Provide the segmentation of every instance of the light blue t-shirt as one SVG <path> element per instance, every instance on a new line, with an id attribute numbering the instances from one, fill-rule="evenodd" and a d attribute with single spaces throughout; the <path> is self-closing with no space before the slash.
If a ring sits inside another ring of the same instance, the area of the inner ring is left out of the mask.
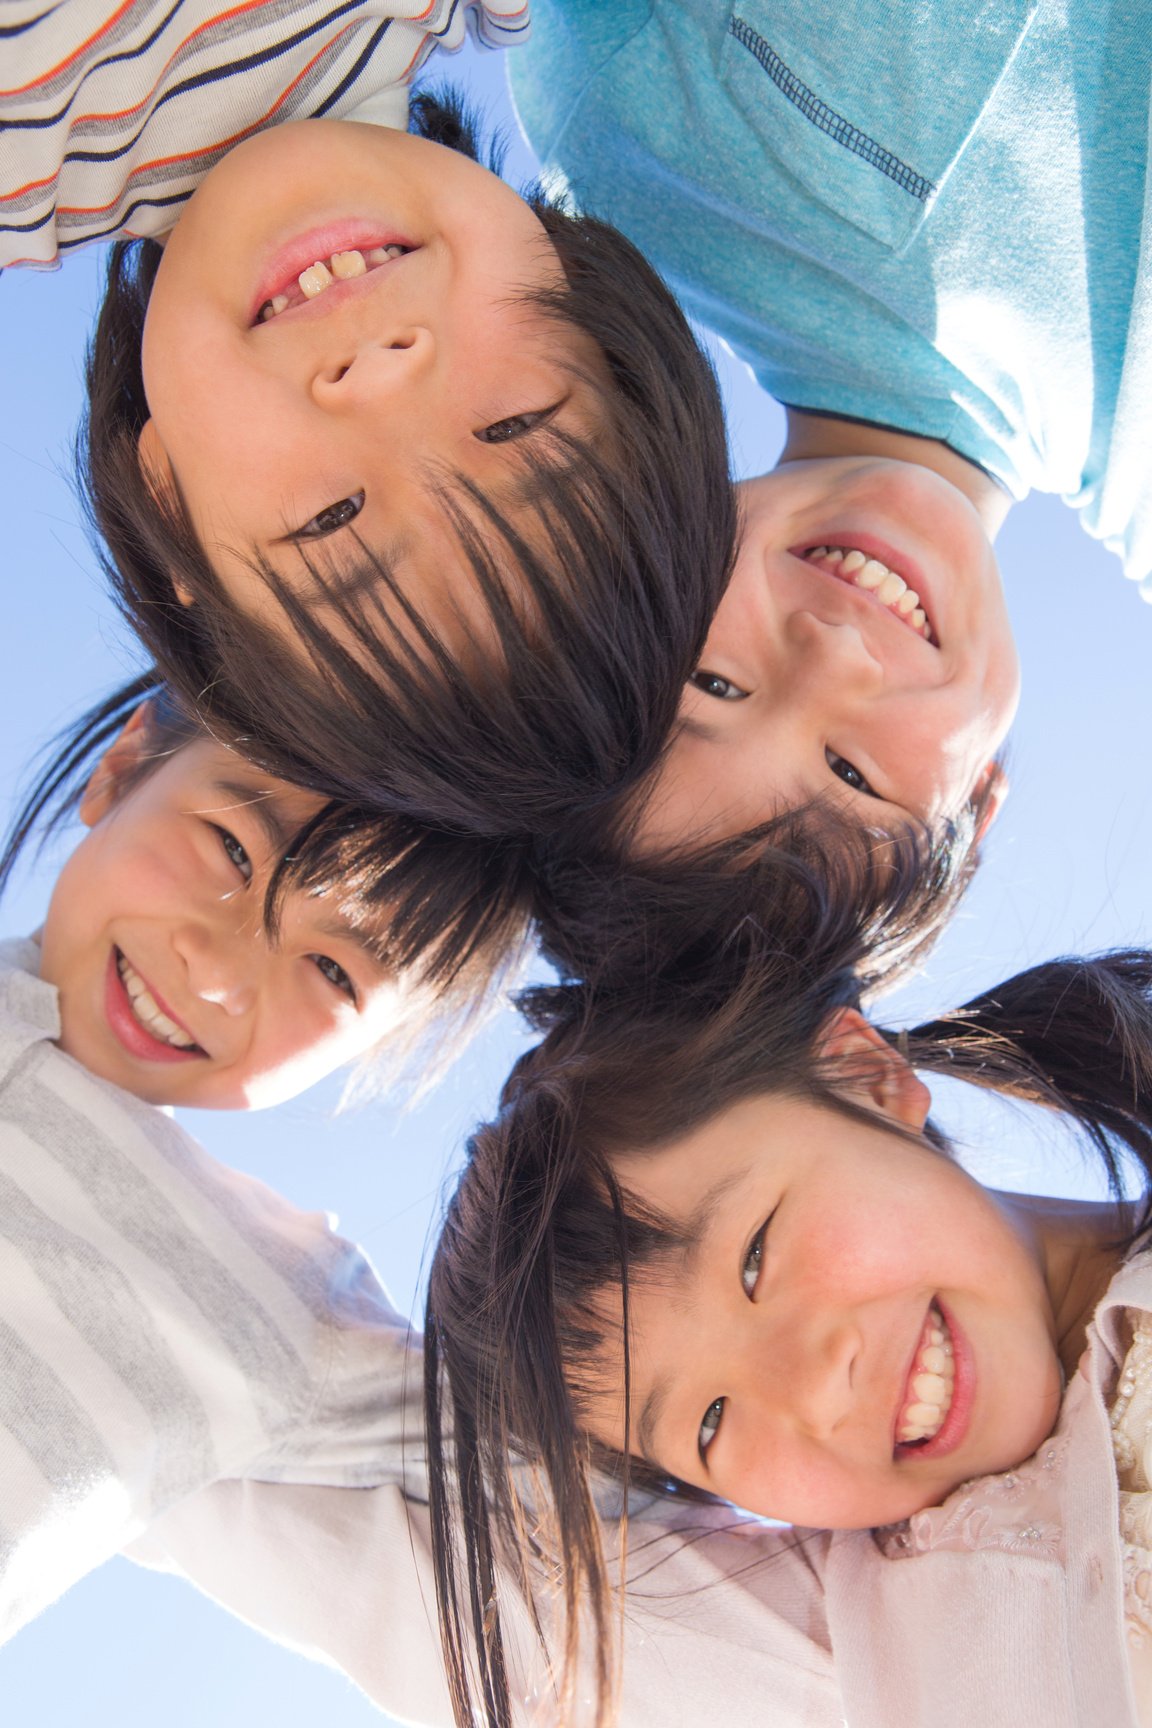
<path id="1" fill-rule="evenodd" d="M 694 315 L 722 335 L 774 396 L 793 405 L 864 418 L 942 439 L 989 470 L 1017 497 L 1032 488 L 1061 493 L 1152 593 L 1152 274 L 1144 249 L 1152 10 L 1134 0 L 747 0 L 734 7 L 704 0 L 533 0 L 533 39 L 511 68 L 515 99 L 528 136 L 546 164 L 562 170 L 582 204 L 621 227 L 656 264 Z"/>

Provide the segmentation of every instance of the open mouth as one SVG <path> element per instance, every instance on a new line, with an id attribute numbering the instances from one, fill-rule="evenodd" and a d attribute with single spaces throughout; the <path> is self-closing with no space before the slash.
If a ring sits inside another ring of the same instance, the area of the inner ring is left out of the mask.
<path id="1" fill-rule="evenodd" d="M 202 1056 L 206 1054 L 185 1029 L 169 1016 L 160 1006 L 146 982 L 117 947 L 114 951 L 115 967 L 126 999 L 129 1013 L 132 1019 L 148 1038 L 178 1053 Z"/>
<path id="2" fill-rule="evenodd" d="M 898 1456 L 925 1446 L 940 1432 L 951 1410 L 955 1389 L 955 1359 L 953 1342 L 948 1324 L 934 1301 L 930 1306 L 906 1384 L 904 1398 L 896 1423 L 896 1451 Z"/>
<path id="3" fill-rule="evenodd" d="M 397 241 L 365 248 L 347 248 L 313 260 L 296 274 L 286 277 L 258 307 L 254 323 L 268 323 L 288 310 L 319 298 L 335 284 L 356 280 L 410 253 L 414 248 Z"/>
<path id="4" fill-rule="evenodd" d="M 803 551 L 801 557 L 829 574 L 867 593 L 930 644 L 937 640 L 931 623 L 917 593 L 902 575 L 875 557 L 856 547 L 817 545 Z"/>

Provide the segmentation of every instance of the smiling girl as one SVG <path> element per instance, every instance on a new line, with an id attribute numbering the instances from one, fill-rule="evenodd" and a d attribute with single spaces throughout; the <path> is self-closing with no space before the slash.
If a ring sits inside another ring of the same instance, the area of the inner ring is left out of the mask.
<path id="1" fill-rule="evenodd" d="M 574 1681 L 578 1653 L 610 1651 L 618 1631 L 605 1552 L 591 1509 L 596 1466 L 638 1491 L 713 1499 L 800 1526 L 876 1534 L 862 1546 L 832 1543 L 828 1610 L 844 1642 L 844 1711 L 849 1722 L 873 1722 L 946 1681 L 962 1714 L 989 1690 L 965 1672 L 983 1662 L 977 1604 L 988 1591 L 1005 1623 L 987 1631 L 989 1673 L 1014 1641 L 1079 1696 L 1088 1674 L 1058 1650 L 1084 1565 L 1093 1569 L 1093 1660 L 1098 1696 L 1075 1721 L 1152 1721 L 1146 1596 L 1152 1561 L 1145 1531 L 1149 1273 L 1147 1192 L 1152 1159 L 1152 957 L 1137 952 L 1038 966 L 944 1018 L 899 1035 L 871 1026 L 856 1009 L 854 910 L 825 919 L 799 953 L 750 917 L 724 926 L 699 915 L 644 937 L 650 978 L 613 966 L 612 980 L 538 993 L 535 1017 L 549 1032 L 507 1081 L 500 1117 L 474 1135 L 430 1278 L 426 1345 L 431 1432 L 453 1432 L 456 1457 L 443 1456 L 432 1499 L 441 1541 L 463 1534 L 468 1563 L 440 1568 L 447 1646 L 455 1673 L 468 1655 L 500 1698 L 494 1595 L 473 1653 L 462 1629 L 479 1596 L 494 1591 L 493 1555 L 564 1624 L 562 1680 Z M 929 1118 L 930 1092 L 915 1070 L 943 1072 L 1062 1113 L 1101 1157 L 1114 1199 L 1091 1205 L 998 1192 L 967 1175 Z M 617 1670 L 599 1654 L 597 1720 L 608 1720 Z M 1028 1716 L 1024 1692 L 999 1701 L 1005 1722 Z M 544 1566 L 525 1547 L 524 1493 Z M 1125 1624 L 1131 1629 L 1132 1694 L 1127 1693 Z M 994 1556 L 1018 1556 L 998 1581 Z M 469 1486 L 482 1470 L 487 1503 Z"/>

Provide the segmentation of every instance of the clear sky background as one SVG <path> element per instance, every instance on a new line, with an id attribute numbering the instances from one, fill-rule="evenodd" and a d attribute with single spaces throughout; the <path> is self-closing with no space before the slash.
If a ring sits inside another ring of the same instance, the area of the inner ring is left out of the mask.
<path id="1" fill-rule="evenodd" d="M 1011 745 L 1012 794 L 990 841 L 981 878 L 925 975 L 888 1006 L 892 1021 L 943 1009 L 1040 958 L 1152 938 L 1147 889 L 1152 832 L 1149 756 L 1152 616 L 1109 555 L 1088 539 L 1060 501 L 1043 497 L 1014 510 L 998 547 L 1024 666 L 1024 700 Z M 32 755 L 54 730 L 138 663 L 114 616 L 74 507 L 68 480 L 69 442 L 80 409 L 82 348 L 99 292 L 101 257 L 89 251 L 55 274 L 8 271 L 0 282 L 0 535 L 4 613 L 0 641 L 0 791 L 9 812 Z M 257 1638 L 178 1582 L 154 1577 L 118 1560 L 87 1581 L 0 1654 L 0 1693 L 9 1722 L 47 1726 L 74 1720 L 90 1728 L 227 1728 L 275 1722 L 279 1728 L 360 1728 L 383 1719 L 345 1679 Z M 521 1037 L 510 1012 L 492 1026 L 426 1107 L 405 1116 L 379 1106 L 333 1118 L 339 1087 L 331 1084 L 280 1110 L 253 1116 L 190 1115 L 187 1123 L 214 1153 L 274 1184 L 303 1206 L 337 1211 L 343 1231 L 364 1243 L 401 1308 L 415 1312 L 430 1225 L 466 1129 L 487 1111 Z M 1072 1193 L 1086 1186 L 1074 1155 L 1053 1161 L 1049 1135 L 1032 1134 L 1023 1111 L 1004 1119 L 948 1097 L 943 1113 L 985 1175 L 1003 1183 Z M 752 474 L 770 466 L 781 441 L 781 417 L 740 368 L 720 354 L 738 471 Z M 0 909 L 0 933 L 27 932 L 39 922 L 52 875 L 49 861 L 24 879 Z M 448 66 L 478 91 L 497 120 L 513 128 L 498 57 L 468 54 Z M 532 171 L 528 152 L 515 148 L 512 177 Z"/>

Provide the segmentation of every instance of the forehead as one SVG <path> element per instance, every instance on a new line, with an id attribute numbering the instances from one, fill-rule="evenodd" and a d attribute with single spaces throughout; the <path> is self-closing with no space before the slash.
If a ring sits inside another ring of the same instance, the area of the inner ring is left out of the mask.
<path id="1" fill-rule="evenodd" d="M 181 749 L 161 768 L 176 784 L 177 792 L 191 798 L 198 813 L 222 818 L 227 815 L 246 817 L 258 823 L 279 850 L 288 844 L 297 830 L 323 806 L 321 796 L 273 777 L 228 748 L 210 740 L 197 740 Z"/>

